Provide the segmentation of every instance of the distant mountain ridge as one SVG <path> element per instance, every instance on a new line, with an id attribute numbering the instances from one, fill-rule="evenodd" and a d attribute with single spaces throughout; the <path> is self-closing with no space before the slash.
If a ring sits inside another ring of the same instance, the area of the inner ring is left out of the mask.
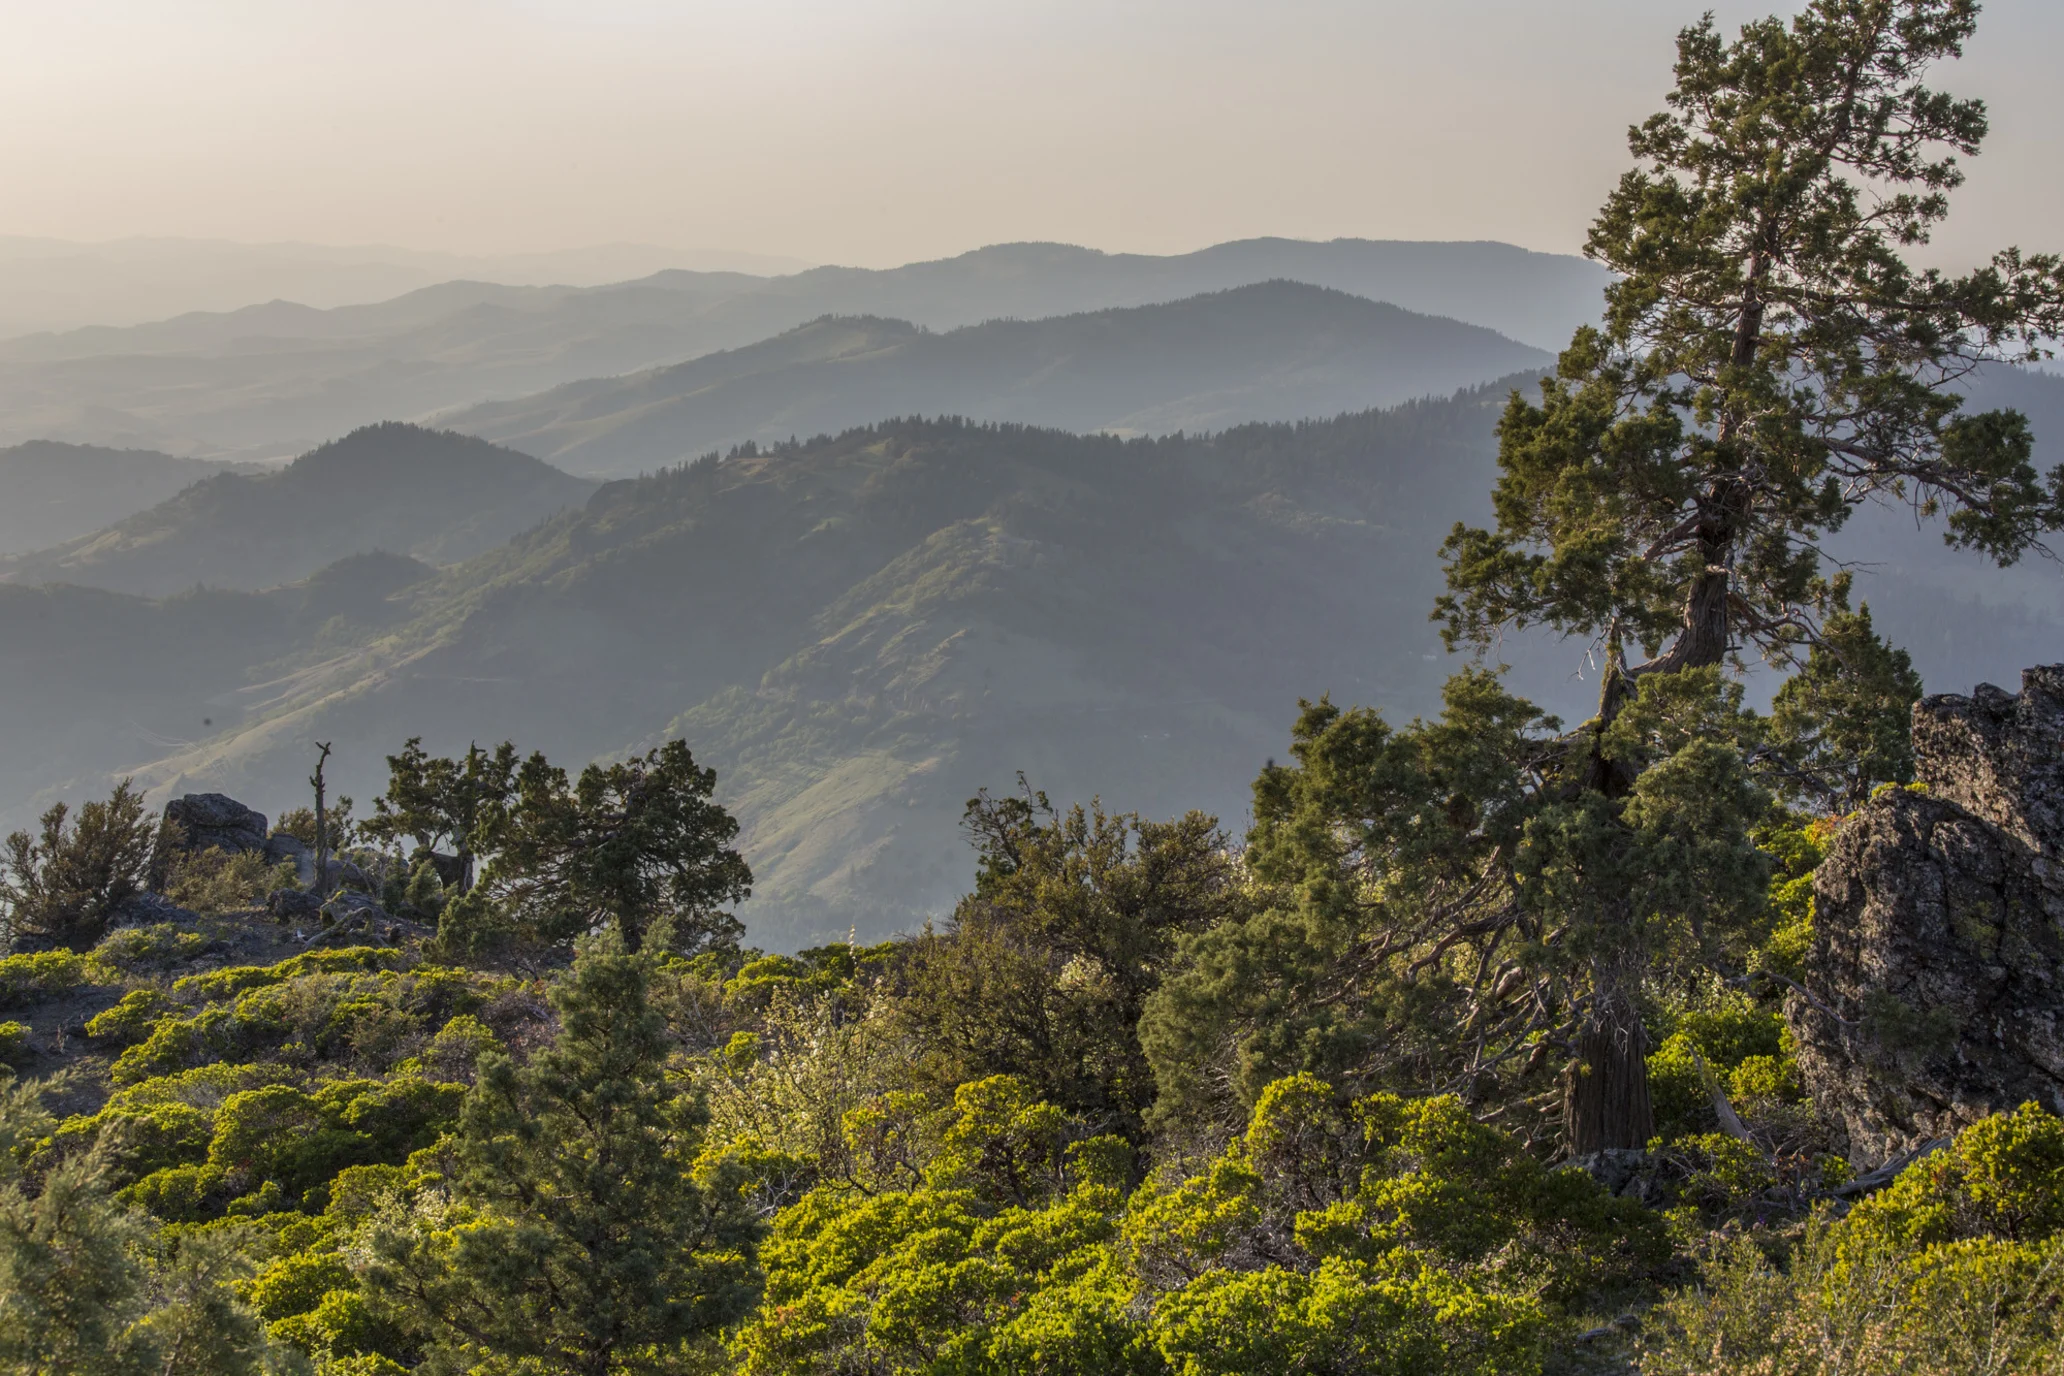
<path id="1" fill-rule="evenodd" d="M 247 243 L 172 237 L 139 237 L 90 242 L 0 234 L 0 338 L 36 331 L 60 331 L 95 325 L 119 327 L 198 310 L 222 310 L 282 298 L 317 307 L 381 300 L 430 284 L 468 277 L 509 284 L 590 284 L 628 279 L 671 268 L 777 273 L 807 268 L 804 260 L 616 242 L 553 252 L 483 255 L 417 250 L 374 244 Z"/>
<path id="2" fill-rule="evenodd" d="M 92 533 L 170 497 L 197 481 L 230 470 L 230 466 L 145 450 L 112 449 L 43 440 L 0 449 L 0 556 L 41 548 Z"/>
<path id="3" fill-rule="evenodd" d="M 17 583 L 75 583 L 156 597 L 199 585 L 223 589 L 262 589 L 302 579 L 340 558 L 379 551 L 440 563 L 457 563 L 589 497 L 596 484 L 475 438 L 392 422 L 359 429 L 272 472 L 216 474 L 109 528 L 44 550 L 0 559 L 0 578 Z"/>
<path id="4" fill-rule="evenodd" d="M 136 327 L 28 337 L 0 344 L 0 441 L 45 438 L 257 458 L 281 457 L 376 420 L 422 418 L 482 401 L 523 396 L 578 379 L 635 372 L 755 343 L 824 316 L 878 316 L 942 330 L 1005 317 L 1029 319 L 1170 301 L 1276 279 L 1297 281 L 1491 329 L 1535 347 L 1559 348 L 1576 324 L 1596 316 L 1605 270 L 1579 257 L 1531 253 L 1509 245 L 1257 239 L 1171 256 L 1108 254 L 1064 245 L 1012 244 L 888 270 L 819 268 L 779 278 L 673 271 L 601 288 L 511 287 L 453 281 L 376 305 L 314 311 L 281 303 Z"/>
<path id="5" fill-rule="evenodd" d="M 730 446 L 837 432 L 890 415 L 956 415 L 1126 435 L 1219 430 L 1238 423 L 1335 415 L 1458 390 L 1524 368 L 1550 365 L 1552 357 L 1485 329 L 1306 284 L 1277 280 L 1165 303 L 1027 320 L 1001 320 L 935 333 L 903 321 L 872 317 L 826 317 L 754 345 L 627 377 L 584 380 L 519 400 L 481 404 L 438 418 L 438 423 L 537 455 L 571 471 L 613 476 L 655 469 Z"/>

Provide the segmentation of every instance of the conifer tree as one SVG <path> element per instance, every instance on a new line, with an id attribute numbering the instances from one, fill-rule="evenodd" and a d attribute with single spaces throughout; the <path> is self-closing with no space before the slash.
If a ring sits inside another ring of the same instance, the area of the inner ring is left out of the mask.
<path id="1" fill-rule="evenodd" d="M 117 1202 L 112 1191 L 111 1151 L 107 1142 L 57 1163 L 38 1179 L 23 1178 L 20 1149 L 46 1135 L 54 1123 L 39 1103 L 39 1087 L 0 1077 L 0 1371 L 71 1376 L 254 1376 L 265 1365 L 268 1349 L 261 1325 L 232 1288 L 251 1269 L 230 1236 L 193 1236 L 166 1246 L 144 1215 Z"/>
<path id="2" fill-rule="evenodd" d="M 517 759 L 514 745 L 506 741 L 490 753 L 473 743 L 461 759 L 431 757 L 422 748 L 421 737 L 411 737 L 398 754 L 387 757 L 390 777 L 388 790 L 374 801 L 374 815 L 364 830 L 389 843 L 407 835 L 424 849 L 434 849 L 440 841 L 450 844 L 459 863 L 456 894 L 463 897 L 472 888 L 477 850 L 489 841 L 503 818 L 513 791 Z"/>
<path id="3" fill-rule="evenodd" d="M 497 834 L 499 848 L 486 879 L 492 894 L 534 938 L 555 943 L 613 924 L 634 953 L 654 931 L 667 949 L 684 953 L 734 943 L 743 928 L 723 907 L 750 896 L 751 871 L 734 846 L 739 824 L 713 797 L 715 772 L 698 766 L 685 742 L 673 741 L 638 758 L 585 768 L 576 781 L 535 753 L 517 771 L 514 799 Z"/>
<path id="4" fill-rule="evenodd" d="M 649 999 L 650 957 L 627 953 L 612 936 L 591 940 L 549 995 L 560 1022 L 559 1038 L 520 1067 L 500 1053 L 484 1056 L 453 1142 L 447 1215 L 379 1236 L 370 1283 L 423 1331 L 437 1360 L 465 1369 L 487 1358 L 582 1376 L 672 1368 L 684 1345 L 734 1318 L 750 1300 L 752 1224 L 732 1190 L 700 1188 L 690 1176 L 705 1116 L 698 1103 L 667 1077 L 668 1042 L 663 1019 Z"/>
<path id="5" fill-rule="evenodd" d="M 0 1085 L 0 1369 L 11 1371 L 66 1371 L 88 1376 L 137 1370 L 139 1365 L 123 1349 L 123 1335 L 142 1310 L 143 1275 L 136 1253 L 146 1234 L 136 1219 L 113 1203 L 106 1185 L 107 1163 L 103 1154 L 75 1157 L 38 1182 L 23 1180 L 16 1149 L 46 1134 L 53 1125 L 32 1088 L 10 1079 Z"/>
<path id="6" fill-rule="evenodd" d="M 1915 774 L 1910 714 L 1923 689 L 1908 653 L 1888 644 L 1876 634 L 1867 604 L 1854 612 L 1839 611 L 1828 617 L 1803 666 L 1774 695 L 1769 726 L 1771 750 L 1784 765 L 1784 791 L 1822 810 L 1845 811 L 1860 805 L 1878 783 L 1909 783 Z"/>
<path id="7" fill-rule="evenodd" d="M 1588 883 L 1562 887 L 1569 933 L 1588 950 L 1589 981 L 1568 1106 L 1572 1149 L 1642 1145 L 1649 1132 L 1636 994 L 1650 958 L 1639 915 L 1604 890 L 1627 837 L 1642 762 L 1611 747 L 1615 721 L 1644 681 L 1760 656 L 1784 666 L 1827 636 L 1822 619 L 1840 608 L 1821 545 L 1863 501 L 1895 500 L 1943 517 L 1948 542 L 2011 563 L 2064 523 L 2064 472 L 2036 473 L 2026 419 L 2012 412 L 1965 414 L 1955 384 L 1983 367 L 2035 359 L 2064 328 L 2064 263 L 2008 249 L 1962 277 L 1909 266 L 1902 250 L 1926 242 L 1987 130 L 1984 106 L 1927 87 L 1928 67 L 1958 54 L 1977 22 L 1975 0 L 1815 0 L 1793 19 L 1750 22 L 1728 43 L 1709 18 L 1681 34 L 1670 108 L 1630 132 L 1636 159 L 1593 225 L 1586 252 L 1616 272 L 1602 325 L 1580 329 L 1535 403 L 1515 395 L 1501 422 L 1495 529 L 1456 528 L 1446 545 L 1449 590 L 1438 609 L 1450 643 L 1490 648 L 1505 630 L 1536 625 L 1595 640 L 1605 665 L 1599 710 L 1568 780 L 1586 817 Z M 1648 658 L 1627 663 L 1628 641 Z"/>
<path id="8" fill-rule="evenodd" d="M 41 815 L 39 832 L 18 831 L 9 835 L 0 849 L 0 936 L 48 939 L 83 951 L 104 936 L 115 906 L 142 889 L 151 863 L 154 829 L 145 818 L 143 795 L 125 778 L 105 801 L 89 801 L 75 812 L 60 802 Z"/>

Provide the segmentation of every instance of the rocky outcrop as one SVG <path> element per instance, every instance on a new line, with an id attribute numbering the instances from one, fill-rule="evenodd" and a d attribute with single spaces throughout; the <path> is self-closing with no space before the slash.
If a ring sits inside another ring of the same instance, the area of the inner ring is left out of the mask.
<path id="1" fill-rule="evenodd" d="M 1847 1132 L 1851 1160 L 1867 1165 L 1897 1156 L 1980 1118 L 2031 1100 L 2064 1113 L 2064 739 L 2064 665 L 2026 670 L 2018 697 L 1986 684 L 1969 696 L 1926 697 L 1913 710 L 1918 788 L 1886 790 L 1844 821 L 1816 878 L 1814 936 L 1803 985 L 1786 1004 L 1804 1082 L 1823 1112 Z"/>
<path id="2" fill-rule="evenodd" d="M 164 808 L 150 869 L 150 889 L 161 892 L 181 857 L 217 849 L 229 854 L 265 849 L 268 830 L 266 817 L 222 793 L 188 794 L 169 801 Z"/>
<path id="3" fill-rule="evenodd" d="M 267 818 L 223 793 L 187 794 L 167 802 L 163 816 L 164 827 L 178 827 L 183 849 L 196 852 L 215 847 L 229 853 L 264 849 L 268 834 Z"/>

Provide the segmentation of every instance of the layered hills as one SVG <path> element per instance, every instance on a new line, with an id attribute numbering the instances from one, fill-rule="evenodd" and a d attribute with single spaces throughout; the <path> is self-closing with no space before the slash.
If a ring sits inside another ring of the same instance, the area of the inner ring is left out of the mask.
<path id="1" fill-rule="evenodd" d="M 75 587 L 0 586 L 0 637 L 11 648 L 0 683 L 0 792 L 30 808 L 130 772 L 161 793 L 220 788 L 276 809 L 301 794 L 311 740 L 334 741 L 333 786 L 364 800 L 384 784 L 383 756 L 413 734 L 440 752 L 507 737 L 570 764 L 680 736 L 717 769 L 759 883 L 744 913 L 766 946 L 911 926 L 965 889 L 968 862 L 953 823 L 976 788 L 1010 788 L 1019 770 L 1048 793 L 1159 813 L 1205 805 L 1238 826 L 1255 770 L 1282 749 L 1300 696 L 1374 704 L 1399 717 L 1429 708 L 1453 667 L 1426 618 L 1440 578 L 1435 548 L 1453 520 L 1486 517 L 1497 413 L 1514 378 L 1438 400 L 1317 420 L 1139 440 L 954 420 L 894 421 L 802 443 L 759 446 L 602 487 L 584 502 L 448 567 L 456 508 L 413 528 L 432 542 L 350 548 L 350 557 L 269 592 L 193 591 L 156 601 Z M 1969 556 L 1938 557 L 1939 535 L 1894 512 L 1872 514 L 1844 537 L 1869 568 L 1861 586 L 1884 628 L 1936 682 L 1993 674 L 2059 631 L 2053 564 L 1960 582 Z M 1518 688 L 1573 718 L 1589 710 L 1582 646 L 1508 645 Z M 409 468 L 366 465 L 346 484 L 361 509 L 421 495 Z M 2039 401 L 2064 382 L 2009 379 Z"/>
<path id="2" fill-rule="evenodd" d="M 512 535 L 586 499 L 595 486 L 530 457 L 465 436 L 393 422 L 362 428 L 270 472 L 219 472 L 104 530 L 34 552 L 0 559 L 0 578 L 19 583 L 77 583 L 115 591 L 159 595 L 201 585 L 222 589 L 259 589 L 296 581 L 345 556 L 383 551 L 436 563 L 454 563 L 502 543 Z"/>
<path id="3" fill-rule="evenodd" d="M 672 271 L 605 287 L 521 287 L 455 280 L 382 303 L 320 310 L 279 301 L 232 312 L 191 314 L 151 325 L 30 336 L 0 344 L 0 442 L 43 437 L 274 459 L 375 420 L 420 417 L 489 399 L 522 396 L 583 378 L 640 371 L 754 343 L 824 316 L 872 315 L 942 331 L 1002 317 L 1032 318 L 1168 301 L 1276 279 L 1295 280 L 1485 327 L 1536 347 L 1559 348 L 1575 324 L 1594 315 L 1604 270 L 1580 258 L 1530 253 L 1508 245 L 1261 239 L 1171 256 L 1111 254 L 1056 244 L 1005 244 L 946 259 L 885 270 L 821 268 L 769 279 L 741 273 Z"/>
<path id="4" fill-rule="evenodd" d="M 10 662 L 0 784 L 15 799 L 118 771 L 167 792 L 213 786 L 261 800 L 299 797 L 311 739 L 334 741 L 333 785 L 364 800 L 383 783 L 382 756 L 416 733 L 440 751 L 504 736 L 572 763 L 678 733 L 718 769 L 760 880 L 747 915 L 767 944 L 910 925 L 964 887 L 966 862 L 953 824 L 976 788 L 1009 785 L 1018 770 L 1062 798 L 1104 792 L 1115 805 L 1164 810 L 1205 802 L 1239 818 L 1247 779 L 1279 745 L 1300 693 L 1401 705 L 1425 701 L 1446 669 L 1426 613 L 1440 528 L 1482 491 L 1499 388 L 1324 422 L 1243 426 L 1215 436 L 1133 440 L 955 421 L 904 421 L 709 461 L 603 487 L 587 504 L 429 578 L 393 568 L 350 615 L 297 612 L 354 575 L 342 568 L 277 593 L 190 592 L 161 602 L 64 587 L 0 587 L 0 634 L 37 654 Z M 75 713 L 65 703 L 72 664 L 96 686 Z"/>
<path id="5" fill-rule="evenodd" d="M 226 465 L 176 457 L 155 451 L 111 449 L 47 441 L 33 441 L 0 450 L 0 556 L 45 547 L 91 533 L 171 497 L 193 483 L 228 470 Z"/>
<path id="6" fill-rule="evenodd" d="M 1314 286 L 1278 280 L 1161 304 L 1027 320 L 1001 320 L 940 332 L 880 317 L 826 317 L 751 346 L 632 376 L 574 382 L 537 396 L 467 408 L 439 421 L 580 472 L 621 475 L 675 464 L 716 448 L 839 431 L 887 415 L 955 415 L 1129 434 L 1221 429 L 1238 422 L 1330 415 L 1439 394 L 1551 361 L 1547 354 L 1487 330 Z"/>

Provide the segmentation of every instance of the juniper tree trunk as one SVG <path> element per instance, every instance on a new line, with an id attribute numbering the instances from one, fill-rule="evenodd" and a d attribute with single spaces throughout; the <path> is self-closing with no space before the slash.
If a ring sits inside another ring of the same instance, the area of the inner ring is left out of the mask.
<path id="1" fill-rule="evenodd" d="M 1575 1057 L 1565 1080 L 1564 1114 L 1569 1153 L 1575 1157 L 1610 1148 L 1643 1148 L 1654 1134 L 1654 1123 L 1646 1071 L 1647 1035 L 1626 977 L 1631 971 L 1605 963 L 1594 969 L 1593 1005 L 1579 1030 Z"/>

